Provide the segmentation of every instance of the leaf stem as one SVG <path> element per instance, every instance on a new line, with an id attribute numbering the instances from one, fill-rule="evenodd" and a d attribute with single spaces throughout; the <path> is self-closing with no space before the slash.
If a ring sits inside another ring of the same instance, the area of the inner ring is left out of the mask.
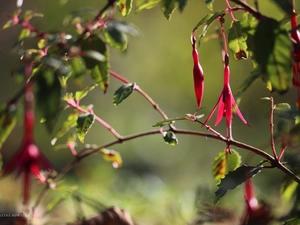
<path id="1" fill-rule="evenodd" d="M 275 146 L 274 137 L 274 110 L 275 106 L 274 105 L 274 101 L 272 97 L 270 97 L 270 106 L 271 104 L 270 109 L 271 107 L 270 116 L 270 143 L 274 158 L 277 160 L 278 160 L 278 159 Z"/>

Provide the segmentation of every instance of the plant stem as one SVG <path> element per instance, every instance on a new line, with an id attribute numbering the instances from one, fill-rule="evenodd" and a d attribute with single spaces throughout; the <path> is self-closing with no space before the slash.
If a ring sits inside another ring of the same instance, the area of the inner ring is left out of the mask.
<path id="1" fill-rule="evenodd" d="M 262 16 L 261 13 L 251 6 L 246 2 L 242 2 L 241 0 L 229 0 L 245 8 L 246 10 L 247 11 L 253 15 L 256 19 L 260 20 L 261 16 Z"/>
<path id="2" fill-rule="evenodd" d="M 272 97 L 270 97 L 271 106 L 270 113 L 270 143 L 273 155 L 276 160 L 278 160 L 275 146 L 274 137 L 274 123 L 273 119 L 274 113 L 274 101 Z"/>

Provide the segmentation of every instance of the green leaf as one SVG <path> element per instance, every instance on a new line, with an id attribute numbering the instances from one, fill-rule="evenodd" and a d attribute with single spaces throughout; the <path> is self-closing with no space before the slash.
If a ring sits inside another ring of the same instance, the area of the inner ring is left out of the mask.
<path id="1" fill-rule="evenodd" d="M 136 37 L 140 36 L 140 32 L 138 28 L 135 26 L 131 24 L 126 22 L 127 21 L 122 21 L 114 19 L 110 20 L 106 23 L 107 27 L 113 27 L 119 31 L 121 33 L 123 33 L 131 35 L 135 37 Z"/>
<path id="2" fill-rule="evenodd" d="M 294 194 L 297 188 L 298 184 L 298 183 L 291 179 L 286 179 L 282 184 L 280 189 L 280 193 L 281 199 L 282 199 L 287 202 L 290 201 Z"/>
<path id="3" fill-rule="evenodd" d="M 57 75 L 56 75 L 55 71 L 48 69 L 40 68 L 35 75 L 36 79 L 37 91 L 36 93 L 37 105 L 41 113 L 42 118 L 46 120 L 45 124 L 48 129 L 48 131 L 52 131 L 56 121 L 58 115 L 61 109 L 60 107 L 61 101 L 61 87 L 60 82 Z"/>
<path id="4" fill-rule="evenodd" d="M 59 71 L 62 75 L 68 75 L 70 71 L 67 62 L 65 60 L 56 58 L 52 56 L 45 56 L 40 59 L 40 61 L 41 63 L 46 65 L 54 69 Z"/>
<path id="5" fill-rule="evenodd" d="M 269 82 L 272 87 L 272 90 L 274 90 L 281 94 L 285 93 L 289 88 L 289 84 L 291 79 L 292 73 L 291 45 L 290 38 L 285 28 L 277 21 L 273 19 L 265 17 L 262 17 L 258 24 L 256 32 L 254 38 L 255 45 L 254 52 L 254 57 L 257 62 L 260 66 L 263 74 L 262 79 L 267 83 Z"/>
<path id="6" fill-rule="evenodd" d="M 287 111 L 291 110 L 291 106 L 287 103 L 278 103 L 277 105 L 276 103 L 274 110 L 279 111 Z"/>
<path id="7" fill-rule="evenodd" d="M 247 59 L 249 54 L 247 50 L 248 47 L 246 42 L 247 38 L 247 34 L 243 31 L 243 28 L 240 21 L 233 21 L 231 24 L 231 25 L 228 32 L 228 45 L 231 50 L 233 53 L 235 59 L 238 60 L 243 59 Z"/>
<path id="8" fill-rule="evenodd" d="M 213 8 L 213 4 L 214 0 L 205 0 L 205 1 L 207 8 L 211 10 L 212 12 Z"/>
<path id="9" fill-rule="evenodd" d="M 194 33 L 198 30 L 200 26 L 205 25 L 202 32 L 201 31 L 200 38 L 204 37 L 208 29 L 213 22 L 216 21 L 217 18 L 219 18 L 219 16 L 225 13 L 225 10 L 220 10 L 218 11 L 217 11 L 213 14 L 209 14 L 207 15 L 199 21 L 195 27 L 193 28 L 192 33 Z"/>
<path id="10" fill-rule="evenodd" d="M 126 35 L 115 27 L 116 26 L 111 26 L 107 25 L 107 27 L 104 31 L 104 35 L 108 44 L 111 46 L 121 50 L 122 51 L 124 51 L 127 47 L 128 40 L 127 39 Z"/>
<path id="11" fill-rule="evenodd" d="M 122 15 L 122 16 L 126 16 L 131 12 L 132 8 L 132 4 L 133 0 L 118 0 L 117 3 L 118 8 Z"/>
<path id="12" fill-rule="evenodd" d="M 162 1 L 160 0 L 141 0 L 137 1 L 137 6 L 135 12 L 137 13 L 142 11 L 146 9 L 150 9 L 154 7 L 160 2 Z"/>
<path id="13" fill-rule="evenodd" d="M 84 90 L 80 91 L 76 91 L 75 94 L 75 99 L 78 101 L 85 97 L 85 96 L 97 86 L 97 84 L 92 84 L 94 85 L 91 85 L 85 88 Z"/>
<path id="14" fill-rule="evenodd" d="M 96 51 L 105 56 L 106 60 L 104 61 L 99 62 L 99 61 L 89 57 L 84 56 L 83 59 L 85 61 L 87 69 L 90 74 L 95 81 L 105 93 L 108 87 L 109 83 L 109 53 L 106 45 L 102 40 L 101 38 L 96 35 L 92 35 L 87 38 L 81 43 L 81 48 L 83 51 L 87 51 L 91 50 Z"/>
<path id="15" fill-rule="evenodd" d="M 79 112 L 76 110 L 74 110 L 67 118 L 63 123 L 60 128 L 56 133 L 54 137 L 51 142 L 52 146 L 53 145 L 56 143 L 57 139 L 65 135 L 69 130 L 77 125 L 77 121 Z"/>
<path id="16" fill-rule="evenodd" d="M 285 220 L 283 225 L 299 225 L 300 223 L 300 216 L 298 216 Z"/>
<path id="17" fill-rule="evenodd" d="M 84 143 L 84 139 L 86 135 L 92 126 L 95 120 L 94 114 L 85 113 L 78 116 L 76 130 L 78 138 L 82 143 Z"/>
<path id="18" fill-rule="evenodd" d="M 231 154 L 230 154 L 226 151 L 221 151 L 215 159 L 212 167 L 213 176 L 217 183 L 218 184 L 220 183 L 222 178 L 224 178 L 227 173 L 231 171 L 233 171 L 240 166 L 241 162 L 241 157 L 237 151 L 233 149 L 231 149 Z"/>
<path id="19" fill-rule="evenodd" d="M 238 92 L 235 96 L 237 99 L 241 97 L 242 95 L 251 85 L 257 78 L 261 77 L 262 73 L 259 67 L 255 68 L 257 69 L 254 69 L 246 79 L 247 80 L 244 80 L 242 84 L 238 90 Z"/>
<path id="20" fill-rule="evenodd" d="M 233 189 L 244 182 L 248 179 L 254 176 L 259 172 L 260 172 L 262 167 L 261 166 L 253 167 L 245 165 L 242 165 L 242 166 L 233 171 L 228 173 L 222 180 L 221 178 L 221 183 L 218 185 L 219 189 L 217 190 L 215 194 L 216 194 L 214 202 L 216 204 L 227 192 L 228 191 Z"/>
<path id="21" fill-rule="evenodd" d="M 166 132 L 165 130 L 163 133 L 163 137 L 165 141 L 165 143 L 170 144 L 168 145 L 174 146 L 178 145 L 178 140 L 174 133 L 175 132 L 170 131 Z"/>
<path id="22" fill-rule="evenodd" d="M 178 7 L 181 13 L 182 12 L 183 12 L 184 9 L 187 4 L 188 0 L 177 0 L 179 5 L 179 7 Z"/>
<path id="23" fill-rule="evenodd" d="M 124 100 L 128 97 L 130 96 L 133 91 L 135 87 L 135 83 L 131 84 L 131 83 L 129 84 L 124 84 L 119 88 L 115 91 L 113 98 L 113 103 L 116 107 L 118 105 Z"/>
<path id="24" fill-rule="evenodd" d="M 165 17 L 169 20 L 170 20 L 173 13 L 178 6 L 178 2 L 175 0 L 163 0 L 163 4 L 162 9 L 163 12 Z"/>
<path id="25" fill-rule="evenodd" d="M 180 117 L 170 118 L 163 120 L 159 121 L 152 125 L 153 127 L 157 127 L 166 125 L 172 123 L 174 123 L 174 121 L 182 120 L 195 119 L 193 118 L 198 119 L 203 118 L 204 114 L 197 115 L 197 116 L 190 114 L 186 114 L 185 117 Z"/>
<path id="26" fill-rule="evenodd" d="M 120 153 L 116 151 L 107 149 L 100 149 L 100 151 L 99 151 L 103 156 L 104 159 L 109 162 L 112 162 L 112 164 L 114 168 L 118 168 L 121 167 L 122 163 L 122 159 Z"/>
<path id="27" fill-rule="evenodd" d="M 97 61 L 102 62 L 106 60 L 105 56 L 98 52 L 93 50 L 86 50 L 88 51 L 84 51 L 83 54 L 86 57 L 88 57 Z"/>
<path id="28" fill-rule="evenodd" d="M 1 107 L 0 112 L 0 149 L 15 126 L 17 121 L 18 110 L 16 106 L 17 105 L 12 104 L 10 105 L 5 105 Z"/>
<path id="29" fill-rule="evenodd" d="M 71 69 L 72 74 L 75 78 L 76 79 L 81 79 L 84 75 L 86 72 L 86 67 L 84 63 L 84 62 L 81 57 L 76 57 L 72 58 L 69 62 L 69 65 Z"/>
<path id="30" fill-rule="evenodd" d="M 15 24 L 13 19 L 8 20 L 3 26 L 2 29 L 6 29 L 14 25 L 17 25 Z"/>
<path id="31" fill-rule="evenodd" d="M 288 15 L 290 16 L 292 15 L 293 5 L 292 1 L 294 0 L 270 0 L 274 3 L 284 12 Z"/>

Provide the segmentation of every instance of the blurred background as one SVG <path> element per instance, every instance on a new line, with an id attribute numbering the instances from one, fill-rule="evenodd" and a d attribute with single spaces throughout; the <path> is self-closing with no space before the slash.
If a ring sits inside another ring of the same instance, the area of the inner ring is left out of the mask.
<path id="1" fill-rule="evenodd" d="M 192 221 L 197 212 L 197 207 L 212 203 L 217 186 L 212 176 L 212 166 L 215 156 L 226 147 L 223 143 L 205 138 L 178 134 L 179 144 L 175 147 L 165 144 L 161 135 L 153 135 L 113 146 L 111 149 L 121 152 L 123 163 L 121 168 L 115 169 L 98 154 L 86 159 L 74 167 L 64 178 L 64 185 L 69 186 L 78 185 L 77 191 L 106 206 L 115 205 L 126 209 L 138 224 L 185 224 Z M 197 22 L 210 12 L 203 1 L 190 0 L 183 13 L 175 12 L 169 22 L 165 19 L 159 5 L 152 9 L 137 14 L 133 13 L 123 19 L 118 12 L 115 16 L 137 26 L 143 34 L 139 37 L 130 37 L 128 49 L 124 54 L 111 48 L 111 69 L 137 84 L 155 100 L 169 117 L 183 116 L 187 113 L 194 113 L 197 107 L 193 88 L 190 34 Z M 152 124 L 163 119 L 144 98 L 135 92 L 116 108 L 112 103 L 113 95 L 116 89 L 121 86 L 121 82 L 111 77 L 110 85 L 105 96 L 99 88 L 94 89 L 81 103 L 93 104 L 95 113 L 112 126 L 123 136 L 152 129 Z M 245 92 L 239 107 L 251 127 L 247 127 L 236 116 L 233 121 L 233 138 L 269 152 L 269 103 L 259 98 L 272 95 L 277 102 L 287 102 L 293 105 L 296 100 L 296 90 L 292 88 L 287 94 L 280 96 L 275 93 L 271 94 L 267 91 L 263 82 L 259 79 Z M 81 0 L 59 1 L 25 0 L 23 8 L 43 13 L 45 17 L 33 19 L 34 26 L 46 31 L 60 31 L 63 18 L 73 10 L 84 8 L 101 9 L 107 1 Z M 215 39 L 210 39 L 199 47 L 200 60 L 205 74 L 205 85 L 204 98 L 200 112 L 208 115 L 219 97 L 222 87 L 222 65 L 219 41 Z M 10 74 L 19 62 L 18 56 L 10 51 L 20 31 L 20 26 L 0 31 L 0 104 L 4 103 L 19 90 L 20 86 Z M 49 134 L 39 120 L 39 114 L 35 131 L 37 143 L 43 153 L 47 156 L 58 172 L 74 158 L 68 150 L 55 151 L 50 142 L 54 134 Z M 0 180 L 0 207 L 3 211 L 20 210 L 22 197 L 21 188 L 21 180 L 13 175 Z M 278 201 L 279 184 L 283 176 L 282 172 L 275 169 L 261 172 L 254 180 L 258 197 L 273 203 Z M 50 216 L 43 218 L 44 221 L 68 222 L 76 220 L 77 212 L 73 201 L 69 198 L 56 208 Z M 248 76 L 252 69 L 250 61 L 235 61 L 231 54 L 232 92 L 236 93 L 243 80 Z M 17 150 L 21 142 L 22 120 L 20 120 L 1 150 L 5 164 Z M 244 205 L 243 187 L 241 186 L 226 195 L 219 204 L 223 207 L 234 210 L 238 215 L 242 213 Z M 95 123 L 86 137 L 85 142 L 99 145 L 115 139 L 101 124 Z M 259 1 L 261 12 L 276 19 L 281 19 L 284 15 L 269 1 Z M 2 1 L 0 9 L 0 22 L 1 26 L 7 21 L 6 16 L 16 10 L 15 1 Z M 243 162 L 255 166 L 261 159 L 242 149 L 236 149 L 242 156 Z M 177 121 L 174 126 L 181 128 L 205 131 L 200 125 L 185 121 Z M 58 191 L 50 191 L 38 211 L 42 214 L 53 197 L 64 194 Z M 32 198 L 33 202 L 43 186 L 34 182 Z M 215 1 L 214 10 L 225 8 L 223 1 Z M 225 124 L 223 120 L 216 130 L 225 135 Z M 84 207 L 86 217 L 95 213 L 91 207 Z M 80 87 L 71 84 L 68 89 L 73 92 Z M 88 77 L 83 85 L 89 85 L 94 82 Z M 214 24 L 206 35 L 214 34 Z M 67 112 L 62 112 L 60 123 L 66 117 Z M 214 125 L 215 116 L 209 124 Z M 63 137 L 58 143 L 65 143 Z M 235 13 L 236 17 L 240 18 L 241 14 Z M 230 23 L 229 16 L 227 23 L 227 28 Z M 57 123 L 55 130 L 60 129 Z M 84 146 L 78 145 L 78 150 Z"/>

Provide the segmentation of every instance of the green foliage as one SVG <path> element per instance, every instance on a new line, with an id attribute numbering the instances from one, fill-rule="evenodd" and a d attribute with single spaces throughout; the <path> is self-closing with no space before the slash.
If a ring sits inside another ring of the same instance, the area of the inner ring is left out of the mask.
<path id="1" fill-rule="evenodd" d="M 18 108 L 14 104 L 8 105 L 6 104 L 2 106 L 0 110 L 0 149 L 15 126 L 17 121 L 18 112 Z"/>
<path id="2" fill-rule="evenodd" d="M 85 114 L 80 114 L 77 119 L 76 130 L 78 138 L 83 144 L 86 135 L 92 126 L 95 120 L 95 118 L 94 114 L 84 113 Z"/>
<path id="3" fill-rule="evenodd" d="M 228 32 L 228 45 L 231 50 L 233 53 L 235 59 L 238 60 L 243 59 L 247 59 L 249 54 L 247 50 L 248 47 L 246 42 L 247 38 L 247 34 L 244 32 L 243 28 L 241 21 L 233 21 L 231 24 L 231 25 Z"/>
<path id="4" fill-rule="evenodd" d="M 231 172 L 230 172 L 223 178 L 218 186 L 219 187 L 215 194 L 216 194 L 214 202 L 216 204 L 228 191 L 233 189 L 244 182 L 248 179 L 254 176 L 261 171 L 262 167 L 261 166 L 251 167 L 253 166 L 242 165 L 235 170 Z"/>
<path id="5" fill-rule="evenodd" d="M 168 124 L 174 123 L 176 121 L 181 120 L 185 120 L 192 119 L 192 121 L 195 117 L 195 119 L 199 119 L 205 116 L 203 115 L 205 114 L 201 114 L 196 116 L 189 114 L 187 114 L 183 117 L 179 117 L 171 118 L 159 121 L 152 125 L 154 127 L 159 127 L 164 126 Z"/>
<path id="6" fill-rule="evenodd" d="M 213 6 L 214 0 L 205 0 L 206 5 L 208 9 L 213 10 Z"/>
<path id="7" fill-rule="evenodd" d="M 283 225 L 299 225 L 300 223 L 300 216 L 296 216 L 296 217 L 291 218 L 285 221 Z"/>
<path id="8" fill-rule="evenodd" d="M 160 0 L 138 0 L 137 2 L 137 6 L 135 12 L 137 13 L 142 11 L 146 9 L 150 9 L 154 7 L 159 3 L 162 1 Z"/>
<path id="9" fill-rule="evenodd" d="M 75 94 L 75 98 L 78 102 L 79 101 L 82 99 L 91 91 L 98 85 L 96 84 L 92 84 L 94 85 L 91 85 L 87 87 L 81 91 L 76 91 Z"/>
<path id="10" fill-rule="evenodd" d="M 162 10 L 166 18 L 169 20 L 171 19 L 171 16 L 175 10 L 178 6 L 178 4 L 177 0 L 161 0 L 163 1 L 163 5 Z"/>
<path id="11" fill-rule="evenodd" d="M 262 17 L 258 24 L 256 32 L 254 38 L 255 44 L 254 53 L 254 57 L 257 62 L 260 66 L 263 75 L 262 77 L 265 82 L 270 82 L 271 86 L 272 87 L 270 91 L 276 91 L 281 94 L 285 93 L 289 88 L 292 72 L 292 65 L 290 49 L 291 49 L 291 42 L 288 34 L 285 28 L 277 21 L 273 19 L 266 17 Z"/>
<path id="12" fill-rule="evenodd" d="M 116 107 L 118 105 L 124 100 L 128 97 L 130 96 L 134 89 L 136 84 L 134 83 L 132 84 L 124 84 L 119 88 L 115 91 L 113 99 L 113 103 Z"/>
<path id="13" fill-rule="evenodd" d="M 165 143 L 170 144 L 168 145 L 174 146 L 178 145 L 178 140 L 175 134 L 173 133 L 175 132 L 169 131 L 164 131 L 162 134 L 165 141 Z"/>
<path id="14" fill-rule="evenodd" d="M 218 184 L 220 183 L 222 178 L 224 178 L 227 173 L 231 171 L 233 171 L 239 167 L 241 163 L 241 157 L 237 151 L 233 149 L 231 149 L 231 153 L 229 155 L 229 153 L 225 151 L 221 151 L 215 159 L 212 167 L 213 176 L 217 183 Z"/>
<path id="15" fill-rule="evenodd" d="M 291 16 L 293 7 L 292 2 L 294 0 L 270 0 L 273 2 L 276 4 L 277 4 L 278 7 L 288 15 Z"/>
<path id="16" fill-rule="evenodd" d="M 114 168 L 119 168 L 122 164 L 122 159 L 120 153 L 116 151 L 107 149 L 100 149 L 99 151 L 103 156 L 103 157 L 106 161 L 111 162 Z"/>
<path id="17" fill-rule="evenodd" d="M 131 12 L 132 8 L 132 6 L 133 0 L 118 0 L 117 2 L 118 8 L 122 15 L 122 16 L 126 16 Z"/>
<path id="18" fill-rule="evenodd" d="M 56 71 L 42 67 L 35 73 L 37 90 L 36 94 L 37 106 L 41 113 L 42 118 L 45 120 L 45 124 L 49 131 L 52 131 L 56 121 L 58 115 L 61 109 L 61 86 Z M 54 62 L 50 60 L 49 61 Z"/>

